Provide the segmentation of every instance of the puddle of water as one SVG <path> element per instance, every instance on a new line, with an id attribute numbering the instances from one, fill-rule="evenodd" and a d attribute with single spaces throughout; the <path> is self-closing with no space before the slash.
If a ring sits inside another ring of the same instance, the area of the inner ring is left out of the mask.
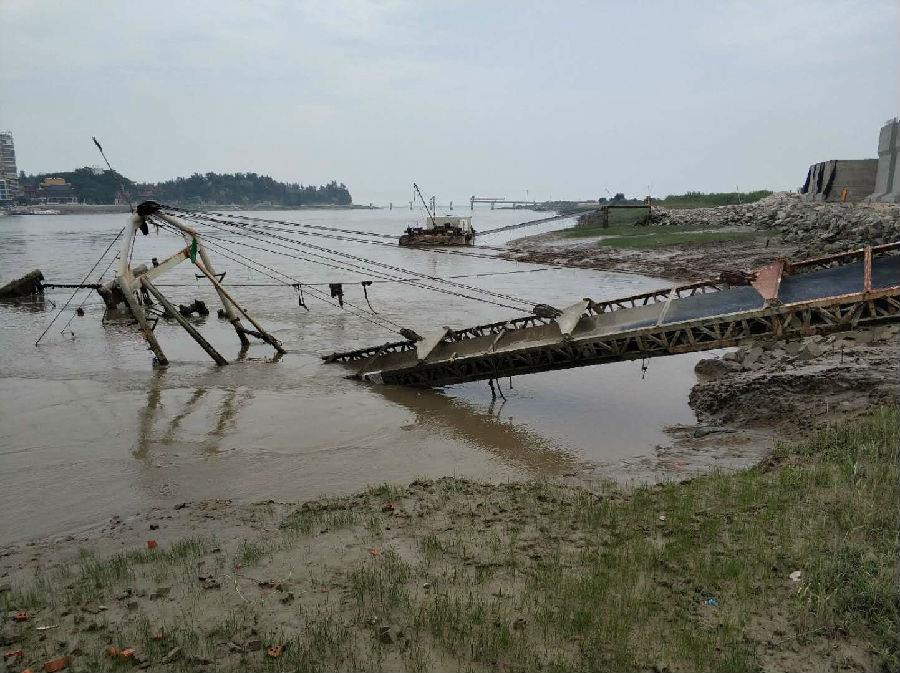
<path id="1" fill-rule="evenodd" d="M 0 543 L 83 528 L 110 517 L 158 505 L 205 498 L 301 500 L 327 493 L 346 493 L 374 483 L 449 475 L 495 480 L 570 473 L 588 462 L 615 476 L 627 476 L 620 467 L 653 455 L 655 446 L 669 442 L 664 426 L 695 421 L 686 401 L 700 353 L 653 360 L 643 378 L 639 361 L 517 377 L 505 400 L 492 401 L 486 383 L 463 384 L 440 391 L 374 387 L 345 379 L 344 368 L 320 363 L 321 354 L 390 340 L 393 335 L 307 295 L 310 313 L 298 307 L 296 291 L 283 287 L 234 287 L 235 295 L 289 348 L 289 355 L 273 363 L 269 346 L 254 345 L 245 360 L 219 369 L 177 326 L 160 323 L 156 333 L 172 364 L 167 370 L 153 371 L 148 350 L 134 328 L 100 324 L 103 305 L 94 293 L 85 304 L 86 316 L 73 318 L 69 334 L 58 333 L 75 308 L 73 304 L 38 349 L 32 344 L 55 312 L 51 308 L 0 305 Z M 648 290 L 665 283 L 643 277 L 577 269 L 550 269 L 501 261 L 313 238 L 315 243 L 436 276 L 471 276 L 459 281 L 553 305 L 565 305 L 586 296 L 601 299 Z M 49 281 L 78 281 L 126 219 L 124 215 L 6 217 L 0 220 L 0 267 L 4 281 L 40 267 Z M 368 290 L 373 309 L 417 331 L 444 325 L 460 327 L 514 316 L 509 310 L 396 284 L 375 282 Z M 412 222 L 411 213 L 398 210 L 253 213 L 260 217 L 398 234 Z M 303 261 L 252 251 L 252 256 L 306 283 L 343 282 L 347 300 L 365 307 L 360 275 L 319 267 Z M 158 282 L 187 284 L 162 289 L 177 305 L 202 297 L 215 312 L 216 296 L 184 265 Z M 230 359 L 237 357 L 238 345 L 232 329 L 212 315 L 199 326 L 206 337 Z M 137 239 L 135 263 L 169 255 L 182 244 L 162 232 Z M 541 216 L 521 211 L 475 211 L 475 228 L 487 229 Z M 272 280 L 213 256 L 229 284 L 266 284 Z M 516 230 L 485 238 L 484 245 L 498 245 L 525 232 Z M 60 305 L 69 294 L 60 290 L 47 295 Z M 553 221 L 543 231 L 561 227 Z"/>

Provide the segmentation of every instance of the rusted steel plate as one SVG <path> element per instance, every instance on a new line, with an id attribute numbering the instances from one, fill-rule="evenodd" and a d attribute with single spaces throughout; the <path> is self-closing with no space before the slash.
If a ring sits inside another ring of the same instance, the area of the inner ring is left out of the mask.
<path id="1" fill-rule="evenodd" d="M 787 260 L 780 259 L 770 265 L 756 270 L 751 284 L 759 293 L 767 303 L 772 303 L 778 300 L 778 294 Z"/>

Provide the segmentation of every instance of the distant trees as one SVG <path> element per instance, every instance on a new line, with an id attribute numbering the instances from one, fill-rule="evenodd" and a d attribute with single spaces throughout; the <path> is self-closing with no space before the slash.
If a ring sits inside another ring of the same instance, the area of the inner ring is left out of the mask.
<path id="1" fill-rule="evenodd" d="M 205 174 L 196 173 L 186 178 L 178 178 L 153 185 L 146 185 L 148 191 L 152 193 L 154 199 L 164 203 L 193 204 L 233 204 L 244 205 L 267 204 L 286 206 L 317 205 L 352 205 L 352 198 L 346 185 L 333 181 L 321 186 L 279 182 L 270 177 L 251 173 L 219 174 L 210 172 Z"/>
<path id="2" fill-rule="evenodd" d="M 130 191 L 134 188 L 134 183 L 114 171 L 97 171 L 91 168 L 85 167 L 73 171 L 63 172 L 46 173 L 26 176 L 22 172 L 20 179 L 21 186 L 37 185 L 46 178 L 61 178 L 71 184 L 80 201 L 90 204 L 111 204 L 115 202 L 116 196 L 120 191 L 120 184 L 124 184 L 126 189 Z"/>
<path id="3" fill-rule="evenodd" d="M 40 174 L 22 177 L 24 184 L 37 184 L 47 177 L 63 178 L 72 185 L 80 201 L 91 204 L 113 204 L 123 184 L 133 200 L 153 199 L 163 203 L 198 206 L 203 205 L 247 205 L 268 204 L 282 206 L 320 205 L 352 205 L 352 197 L 346 185 L 333 180 L 321 186 L 279 182 L 270 177 L 251 173 L 219 174 L 211 172 L 203 174 L 199 173 L 158 183 L 135 183 L 114 171 L 100 171 L 90 168 L 81 168 L 73 171 Z"/>
<path id="4" fill-rule="evenodd" d="M 692 191 L 679 195 L 669 195 L 657 203 L 666 207 L 675 208 L 688 208 L 711 207 L 755 202 L 772 194 L 771 190 L 758 190 L 749 192 L 705 193 L 697 191 Z"/>

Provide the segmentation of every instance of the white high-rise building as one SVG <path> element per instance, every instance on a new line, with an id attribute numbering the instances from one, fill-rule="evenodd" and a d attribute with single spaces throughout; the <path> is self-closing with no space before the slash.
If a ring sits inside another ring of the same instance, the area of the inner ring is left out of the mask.
<path id="1" fill-rule="evenodd" d="M 12 133 L 8 131 L 0 131 L 0 202 L 5 201 L 14 201 L 20 194 L 18 173 L 17 169 L 14 144 Z"/>

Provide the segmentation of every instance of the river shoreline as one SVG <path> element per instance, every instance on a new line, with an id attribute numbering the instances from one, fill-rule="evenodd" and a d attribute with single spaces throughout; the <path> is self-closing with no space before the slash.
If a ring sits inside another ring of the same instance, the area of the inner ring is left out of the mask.
<path id="1" fill-rule="evenodd" d="M 897 664 L 893 522 L 900 513 L 894 492 L 898 471 L 900 416 L 895 408 L 872 408 L 865 418 L 814 432 L 798 443 L 780 444 L 761 467 L 624 491 L 607 483 L 584 489 L 546 480 L 492 485 L 452 478 L 380 485 L 349 497 L 319 499 L 300 504 L 265 502 L 244 506 L 225 501 L 189 502 L 124 519 L 116 517 L 90 535 L 29 543 L 2 550 L 0 596 L 9 617 L 0 634 L 15 670 L 61 659 L 74 671 L 118 670 L 123 666 L 151 670 L 459 670 L 609 669 L 624 670 L 816 669 L 872 670 Z"/>
<path id="2" fill-rule="evenodd" d="M 352 495 L 301 502 L 197 500 L 116 517 L 81 533 L 32 540 L 0 547 L 0 598 L 9 617 L 0 631 L 9 671 L 61 660 L 73 671 L 117 670 L 124 666 L 150 670 L 532 670 L 537 667 L 565 670 L 749 670 L 892 669 L 899 663 L 895 525 L 900 509 L 897 499 L 900 377 L 900 333 L 887 327 L 784 344 L 760 342 L 699 363 L 690 401 L 701 425 L 673 429 L 672 461 L 753 441 L 766 448 L 757 466 L 681 477 L 670 482 L 628 487 L 578 472 L 549 478 L 487 483 L 455 477 L 376 485 Z M 725 259 L 723 247 L 694 248 L 620 257 L 608 263 L 681 282 L 697 259 Z M 779 251 L 758 240 L 725 245 L 730 268 Z M 529 238 L 537 250 L 557 235 Z"/>

